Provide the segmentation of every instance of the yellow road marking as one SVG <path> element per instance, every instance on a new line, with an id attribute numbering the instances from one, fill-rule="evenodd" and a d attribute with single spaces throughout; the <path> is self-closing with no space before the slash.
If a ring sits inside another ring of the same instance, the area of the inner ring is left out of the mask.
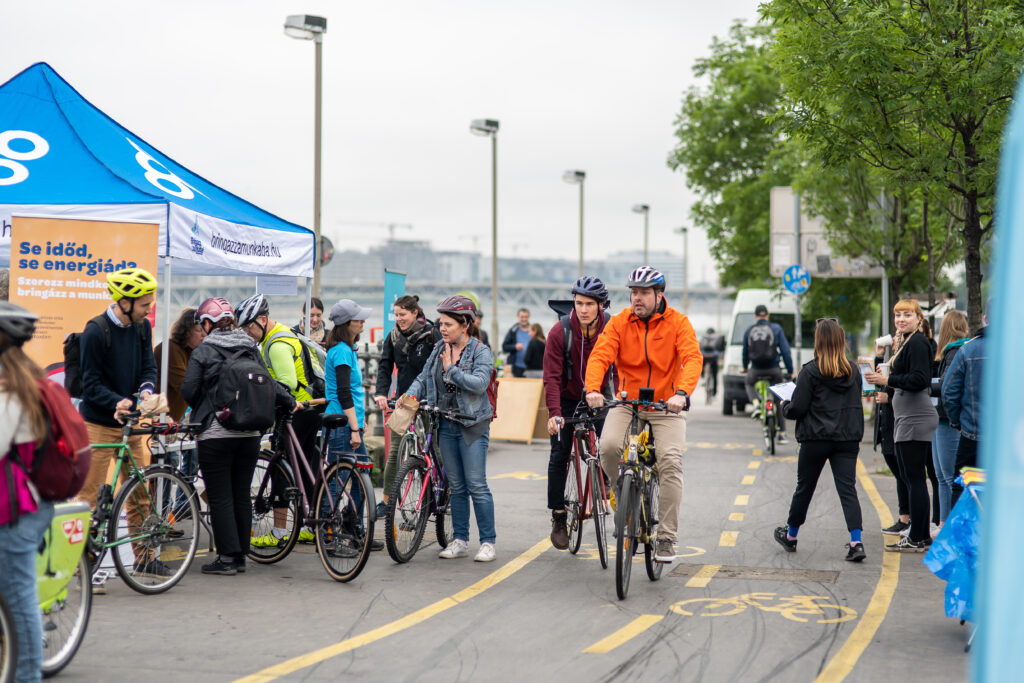
<path id="1" fill-rule="evenodd" d="M 850 635 L 815 680 L 815 683 L 837 683 L 849 675 L 860 657 L 872 641 L 890 606 L 897 586 L 901 561 L 899 553 L 887 553 L 883 552 L 881 574 L 867 608 Z M 857 469 L 860 482 L 876 510 L 882 526 L 887 527 L 894 523 L 889 509 L 882 499 L 863 464 L 858 460 Z"/>
<path id="2" fill-rule="evenodd" d="M 755 475 L 747 475 L 742 478 L 741 483 L 743 485 L 752 485 L 755 481 Z"/>
<path id="3" fill-rule="evenodd" d="M 739 506 L 745 506 L 749 504 L 749 500 L 750 496 L 746 494 L 742 494 L 735 497 L 734 505 Z"/>
<path id="4" fill-rule="evenodd" d="M 740 512 L 733 512 L 735 513 L 730 513 L 729 517 L 729 521 L 743 521 L 744 517 L 744 513 Z"/>
<path id="5" fill-rule="evenodd" d="M 761 461 L 754 460 L 749 462 L 747 468 L 750 469 L 757 469 L 761 466 Z"/>
<path id="6" fill-rule="evenodd" d="M 548 476 L 526 471 L 520 471 L 516 472 L 506 473 L 488 477 L 491 479 L 506 479 L 510 478 L 514 479 L 530 481 L 542 480 L 546 480 Z"/>
<path id="7" fill-rule="evenodd" d="M 600 640 L 582 651 L 588 653 L 606 653 L 627 642 L 663 619 L 665 615 L 641 615 L 619 630 Z"/>
<path id="8" fill-rule="evenodd" d="M 737 541 L 739 532 L 737 531 L 723 531 L 720 537 L 719 546 L 735 546 Z"/>
<path id="9" fill-rule="evenodd" d="M 755 456 L 761 456 L 763 452 L 762 449 L 758 448 L 754 448 L 753 450 L 752 448 L 752 455 Z"/>
<path id="10" fill-rule="evenodd" d="M 270 681 L 382 639 L 416 625 L 480 594 L 496 585 L 524 567 L 552 545 L 546 538 L 497 570 L 463 590 L 389 623 L 365 633 L 288 660 L 236 680 L 235 683 L 252 683 Z"/>
<path id="11" fill-rule="evenodd" d="M 687 587 L 702 588 L 706 586 L 721 567 L 721 565 L 704 565 L 700 570 L 689 579 L 685 585 Z"/>

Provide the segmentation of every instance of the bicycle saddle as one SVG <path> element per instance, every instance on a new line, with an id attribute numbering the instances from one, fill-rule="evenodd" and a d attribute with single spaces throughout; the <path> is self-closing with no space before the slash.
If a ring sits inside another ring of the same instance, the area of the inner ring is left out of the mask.
<path id="1" fill-rule="evenodd" d="M 347 425 L 348 419 L 346 415 L 342 414 L 326 414 L 322 416 L 322 424 L 326 429 L 331 430 L 339 428 Z"/>

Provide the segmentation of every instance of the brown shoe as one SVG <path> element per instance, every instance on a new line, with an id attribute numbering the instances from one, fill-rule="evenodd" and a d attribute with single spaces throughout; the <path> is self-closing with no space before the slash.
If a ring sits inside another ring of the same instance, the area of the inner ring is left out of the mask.
<path id="1" fill-rule="evenodd" d="M 564 550 L 568 548 L 569 544 L 569 538 L 567 528 L 567 514 L 564 512 L 552 512 L 552 529 L 550 537 L 553 547 L 560 550 Z"/>

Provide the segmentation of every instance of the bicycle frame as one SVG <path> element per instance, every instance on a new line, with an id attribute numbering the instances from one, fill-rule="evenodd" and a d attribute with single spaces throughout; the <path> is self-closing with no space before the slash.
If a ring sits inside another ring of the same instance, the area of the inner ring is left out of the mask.
<path id="1" fill-rule="evenodd" d="M 587 421 L 580 421 L 575 424 L 573 436 L 574 441 L 569 466 L 575 468 L 578 497 L 580 503 L 579 520 L 583 521 L 592 518 L 590 511 L 591 496 L 597 496 L 598 492 L 591 490 L 590 476 L 582 477 L 586 479 L 585 485 L 581 480 L 582 473 L 589 470 L 590 462 L 596 460 L 600 464 L 595 432 L 592 424 Z M 607 495 L 604 486 L 604 478 L 601 476 L 601 489 L 600 494 L 603 500 Z M 586 458 L 582 457 L 581 453 L 584 449 L 584 442 L 588 453 Z"/>
<path id="2" fill-rule="evenodd" d="M 421 404 L 420 409 L 427 419 L 424 425 L 426 432 L 422 445 L 417 451 L 416 455 L 424 461 L 433 486 L 434 499 L 431 503 L 431 512 L 437 514 L 440 510 L 440 505 L 444 490 L 447 488 L 447 479 L 443 464 L 434 452 L 434 447 L 438 432 L 441 413 L 440 409 L 430 406 Z M 422 506 L 426 487 L 422 487 L 417 500 L 417 507 Z M 410 482 L 402 493 L 402 501 L 408 495 Z M 419 414 L 410 426 L 410 431 L 414 430 L 416 423 L 419 418 Z"/>
<path id="3" fill-rule="evenodd" d="M 143 483 L 142 469 L 137 465 L 128 442 L 132 432 L 132 423 L 129 419 L 122 429 L 122 441 L 114 443 L 101 443 L 91 444 L 91 449 L 111 449 L 116 450 L 113 475 L 109 484 L 101 485 L 98 492 L 94 520 L 96 524 L 89 529 L 89 535 L 103 551 L 129 543 L 133 543 L 147 538 L 149 534 L 139 534 L 110 541 L 106 539 L 108 526 L 110 521 L 109 517 L 114 501 L 114 494 L 117 489 L 121 471 L 127 461 L 127 472 L 123 486 L 133 478 Z M 145 492 L 146 502 L 152 510 L 153 501 L 146 487 L 139 487 Z"/>

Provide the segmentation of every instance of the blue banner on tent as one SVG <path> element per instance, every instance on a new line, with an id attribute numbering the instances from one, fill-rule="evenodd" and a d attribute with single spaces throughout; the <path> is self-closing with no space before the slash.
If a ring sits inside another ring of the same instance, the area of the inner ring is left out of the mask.
<path id="1" fill-rule="evenodd" d="M 395 324 L 395 319 L 393 309 L 394 302 L 405 293 L 406 274 L 402 273 L 385 270 L 384 283 L 384 306 L 383 333 L 385 336 L 390 333 Z"/>

